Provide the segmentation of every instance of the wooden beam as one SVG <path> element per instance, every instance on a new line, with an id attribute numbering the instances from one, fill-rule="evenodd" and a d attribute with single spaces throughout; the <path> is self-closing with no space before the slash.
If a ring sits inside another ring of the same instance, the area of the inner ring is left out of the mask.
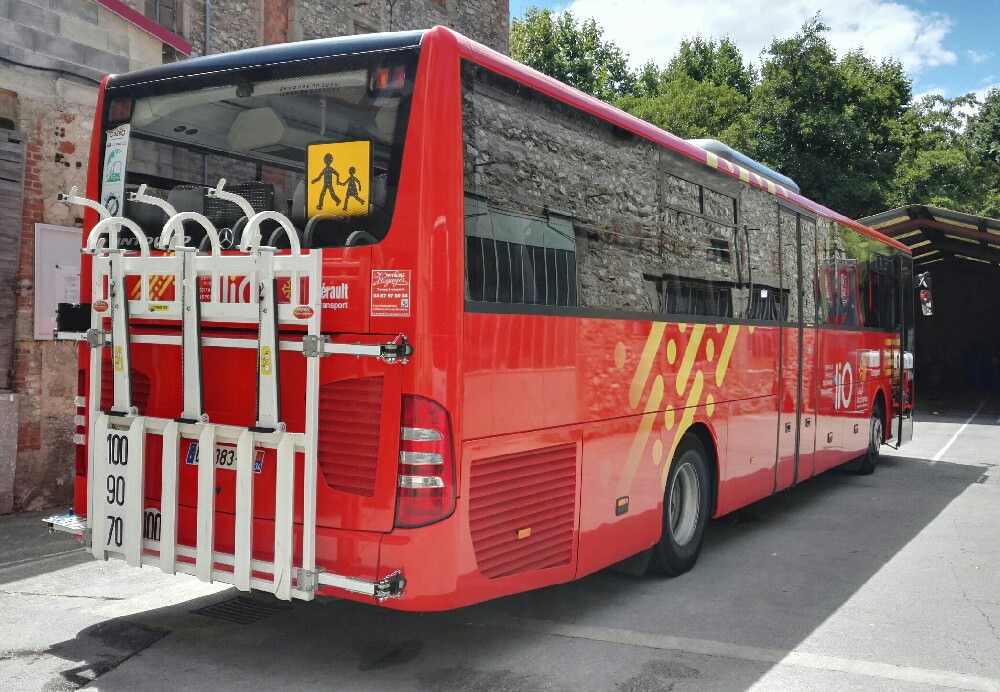
<path id="1" fill-rule="evenodd" d="M 881 230 L 892 238 L 913 230 L 919 230 L 923 231 L 934 230 L 953 235 L 967 238 L 983 243 L 993 243 L 1000 246 L 1000 234 L 989 233 L 930 219 L 913 219 Z"/>

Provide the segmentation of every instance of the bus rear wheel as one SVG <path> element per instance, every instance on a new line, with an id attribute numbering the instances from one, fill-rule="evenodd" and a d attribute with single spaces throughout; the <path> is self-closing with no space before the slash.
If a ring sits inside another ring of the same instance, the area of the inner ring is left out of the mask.
<path id="1" fill-rule="evenodd" d="M 881 401 L 877 401 L 873 407 L 870 417 L 868 446 L 864 454 L 852 462 L 848 469 L 859 475 L 869 475 L 873 473 L 878 464 L 880 448 L 884 439 L 884 415 Z"/>
<path id="2" fill-rule="evenodd" d="M 662 531 L 661 540 L 654 546 L 649 571 L 666 576 L 678 576 L 690 570 L 696 562 L 703 543 L 705 528 L 709 514 L 710 480 L 705 449 L 701 441 L 694 434 L 683 437 L 675 453 L 668 476 L 664 493 Z"/>

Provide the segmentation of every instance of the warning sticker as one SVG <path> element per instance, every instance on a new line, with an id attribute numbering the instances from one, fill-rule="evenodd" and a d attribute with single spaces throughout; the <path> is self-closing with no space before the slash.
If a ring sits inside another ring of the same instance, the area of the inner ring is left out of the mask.
<path id="1" fill-rule="evenodd" d="M 319 143 L 307 145 L 307 216 L 322 216 L 341 217 L 368 216 L 370 208 L 371 141 L 359 141 Z"/>
<path id="2" fill-rule="evenodd" d="M 371 311 L 372 316 L 408 317 L 410 313 L 410 293 L 411 287 L 410 270 L 372 270 Z"/>

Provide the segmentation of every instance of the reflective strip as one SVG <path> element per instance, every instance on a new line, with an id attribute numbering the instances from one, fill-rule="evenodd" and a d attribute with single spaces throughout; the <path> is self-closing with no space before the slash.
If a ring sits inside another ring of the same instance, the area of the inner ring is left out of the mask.
<path id="1" fill-rule="evenodd" d="M 439 441 L 443 439 L 441 433 L 435 429 L 422 428 L 402 427 L 401 430 L 402 439 L 405 441 Z"/>
<path id="2" fill-rule="evenodd" d="M 444 464 L 443 459 L 439 453 L 425 452 L 402 451 L 400 454 L 400 463 L 413 466 L 434 466 Z"/>
<path id="3" fill-rule="evenodd" d="M 399 479 L 399 484 L 400 488 L 415 489 L 443 488 L 445 485 L 443 479 L 436 476 L 419 476 L 401 475 Z"/>
<path id="4" fill-rule="evenodd" d="M 73 441 L 75 445 L 86 445 L 86 435 L 78 433 L 73 435 Z"/>

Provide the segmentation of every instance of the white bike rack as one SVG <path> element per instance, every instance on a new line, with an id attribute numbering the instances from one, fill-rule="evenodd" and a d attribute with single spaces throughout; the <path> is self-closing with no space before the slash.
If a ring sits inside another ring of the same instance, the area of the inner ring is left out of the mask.
<path id="1" fill-rule="evenodd" d="M 89 235 L 83 252 L 92 255 L 91 328 L 85 335 L 91 350 L 87 416 L 88 482 L 86 529 L 77 517 L 50 517 L 45 520 L 55 528 L 89 536 L 91 552 L 98 558 L 122 557 L 131 565 L 156 564 L 166 573 L 186 572 L 204 581 L 231 583 L 241 590 L 260 589 L 284 599 L 312 599 L 317 588 L 328 585 L 380 599 L 398 596 L 405 582 L 398 573 L 374 582 L 319 571 L 315 557 L 318 413 L 320 355 L 373 356 L 389 362 L 405 362 L 412 350 L 402 336 L 387 344 L 365 345 L 330 344 L 320 331 L 322 251 L 302 251 L 295 228 L 287 218 L 273 210 L 256 213 L 244 198 L 224 190 L 224 179 L 207 193 L 235 203 L 247 214 L 248 221 L 239 250 L 223 253 L 216 229 L 203 214 L 180 211 L 146 193 L 143 185 L 129 200 L 158 206 L 169 215 L 156 244 L 164 251 L 153 253 L 141 228 L 128 219 L 105 213 Z M 182 352 L 178 372 L 184 385 L 181 415 L 175 419 L 148 416 L 137 410 L 131 396 L 129 345 L 133 342 L 131 320 L 180 325 L 180 336 L 158 336 L 153 343 L 180 344 Z M 213 346 L 256 349 L 257 402 L 255 426 L 240 427 L 209 420 L 203 406 L 202 345 L 211 340 Z M 273 561 L 253 560 L 254 457 L 257 449 L 274 449 L 276 468 Z M 215 453 L 218 444 L 235 445 L 235 532 L 233 553 L 215 552 Z M 300 351 L 306 359 L 305 422 L 303 431 L 287 431 L 279 409 L 279 350 Z M 194 546 L 178 544 L 178 495 L 181 441 L 198 442 L 196 538 Z M 160 436 L 162 444 L 160 508 L 144 507 L 147 437 Z M 100 411 L 102 352 L 104 347 L 112 348 L 113 404 L 109 411 Z M 257 331 L 257 338 L 202 338 L 202 324 L 244 325 Z M 277 222 L 287 233 L 291 250 L 285 253 L 261 244 L 260 224 L 265 221 Z M 294 529 L 296 454 L 304 456 L 301 543 L 295 546 Z M 208 254 L 184 245 L 184 223 L 201 224 L 210 242 Z M 232 276 L 250 277 L 249 301 L 241 302 L 223 294 L 222 283 Z M 300 342 L 278 342 L 279 327 L 286 324 L 307 327 Z M 122 228 L 137 236 L 139 251 L 127 252 L 118 246 Z M 277 303 L 275 285 L 277 278 L 289 281 L 290 302 Z M 150 291 L 153 279 L 164 285 L 174 284 L 173 297 Z M 60 199 L 97 209 L 101 205 L 75 196 L 75 190 Z M 309 277 L 307 296 L 301 293 L 302 278 Z M 110 317 L 110 334 L 104 329 Z"/>

